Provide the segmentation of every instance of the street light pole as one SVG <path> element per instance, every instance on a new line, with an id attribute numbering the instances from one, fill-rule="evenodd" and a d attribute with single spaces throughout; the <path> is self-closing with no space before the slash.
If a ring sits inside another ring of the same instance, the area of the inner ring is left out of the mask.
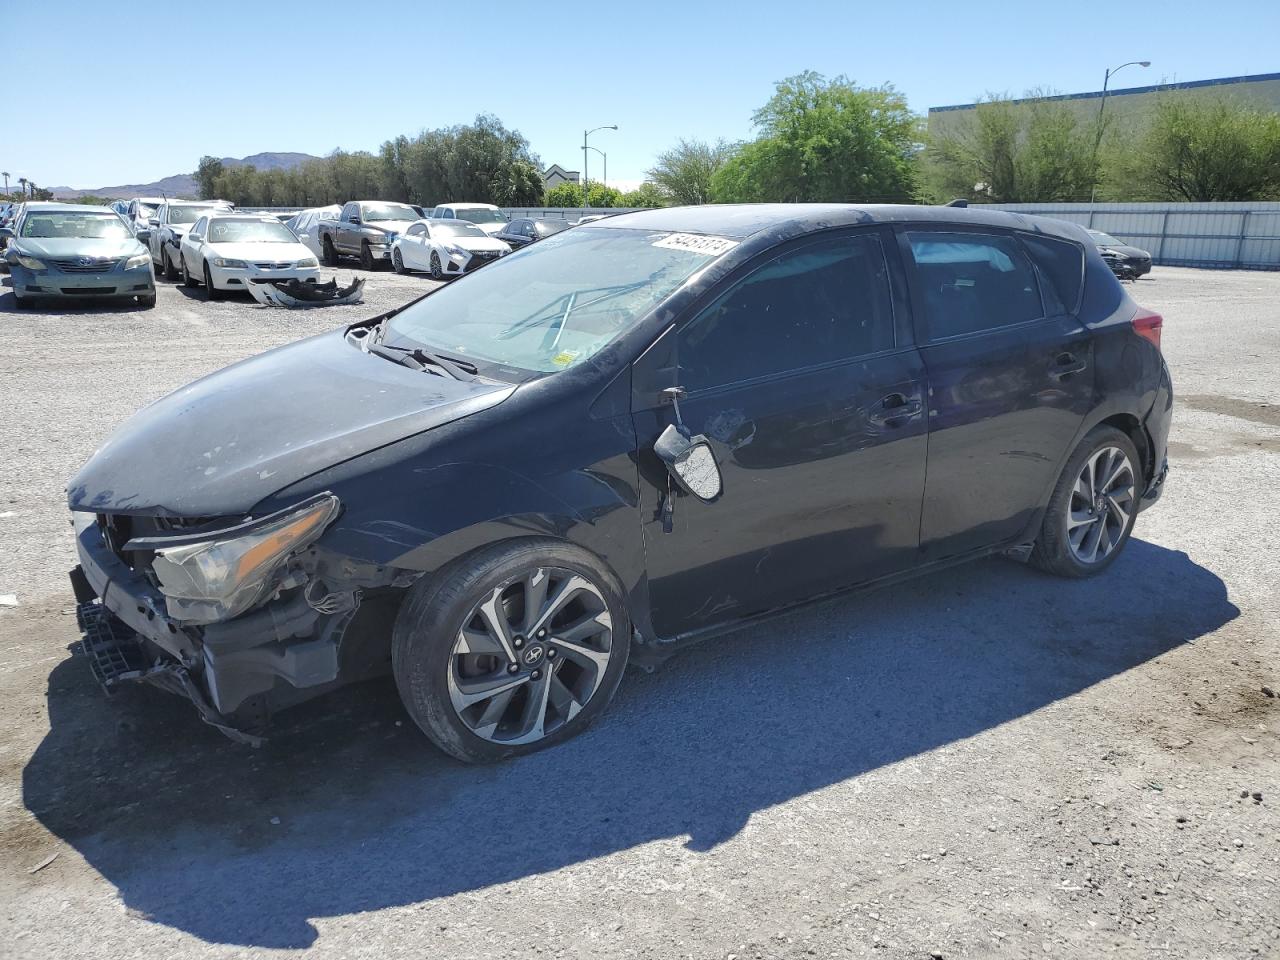
<path id="1" fill-rule="evenodd" d="M 606 152 L 594 147 L 590 147 L 589 149 L 597 153 L 602 157 L 603 165 L 602 182 L 607 189 L 607 154 Z"/>
<path id="2" fill-rule="evenodd" d="M 588 164 L 589 157 L 588 150 L 593 148 L 589 148 L 588 139 L 590 134 L 598 131 L 607 129 L 617 131 L 618 125 L 606 125 L 588 130 L 584 130 L 583 149 L 584 160 L 583 165 L 583 207 L 588 209 L 589 205 L 588 191 L 589 187 Z"/>
<path id="3" fill-rule="evenodd" d="M 1138 65 L 1145 68 L 1150 66 L 1150 61 L 1130 61 L 1112 69 L 1107 69 L 1104 78 L 1104 85 L 1102 90 L 1092 160 L 1092 169 L 1091 173 L 1093 181 L 1091 189 L 1091 205 L 1096 198 L 1097 174 L 1097 159 L 1103 132 L 1103 119 L 1110 77 L 1125 67 L 1132 65 Z"/>

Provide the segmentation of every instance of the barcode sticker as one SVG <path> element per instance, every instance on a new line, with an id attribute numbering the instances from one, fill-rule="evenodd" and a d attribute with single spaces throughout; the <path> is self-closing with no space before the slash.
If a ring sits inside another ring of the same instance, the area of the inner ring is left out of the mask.
<path id="1" fill-rule="evenodd" d="M 719 256 L 737 245 L 738 241 L 722 237 L 684 233 L 672 233 L 654 242 L 652 246 L 662 248 L 680 250 L 704 254 L 708 256 Z"/>

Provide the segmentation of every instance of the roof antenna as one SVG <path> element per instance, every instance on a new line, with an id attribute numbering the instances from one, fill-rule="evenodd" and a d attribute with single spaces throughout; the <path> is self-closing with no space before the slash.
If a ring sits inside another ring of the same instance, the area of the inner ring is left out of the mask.
<path id="1" fill-rule="evenodd" d="M 967 208 L 969 201 L 963 198 L 956 198 L 946 204 L 947 207 L 960 208 Z"/>

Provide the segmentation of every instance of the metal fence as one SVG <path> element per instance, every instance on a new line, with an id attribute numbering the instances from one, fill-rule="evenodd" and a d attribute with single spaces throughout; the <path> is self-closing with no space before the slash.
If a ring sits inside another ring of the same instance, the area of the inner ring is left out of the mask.
<path id="1" fill-rule="evenodd" d="M 1124 242 L 1148 250 L 1157 264 L 1216 268 L 1280 269 L 1280 202 L 1148 203 L 1060 203 L 992 204 L 991 208 L 1065 219 L 1111 235 Z"/>
<path id="2" fill-rule="evenodd" d="M 568 208 L 560 207 L 556 208 L 536 207 L 509 207 L 502 208 L 504 213 L 513 218 L 522 217 L 545 219 L 564 219 L 575 221 L 584 216 L 591 216 L 610 215 L 635 211 L 646 208 L 617 207 L 605 208 L 590 208 L 582 207 Z"/>

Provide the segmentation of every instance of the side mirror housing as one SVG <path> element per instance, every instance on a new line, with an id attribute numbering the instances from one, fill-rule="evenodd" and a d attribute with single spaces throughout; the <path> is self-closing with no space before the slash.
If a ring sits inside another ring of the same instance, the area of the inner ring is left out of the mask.
<path id="1" fill-rule="evenodd" d="M 654 445 L 654 451 L 664 463 L 672 477 L 685 492 L 705 502 L 714 501 L 722 491 L 722 477 L 708 439 L 705 435 L 687 436 L 673 423 L 665 429 Z"/>

